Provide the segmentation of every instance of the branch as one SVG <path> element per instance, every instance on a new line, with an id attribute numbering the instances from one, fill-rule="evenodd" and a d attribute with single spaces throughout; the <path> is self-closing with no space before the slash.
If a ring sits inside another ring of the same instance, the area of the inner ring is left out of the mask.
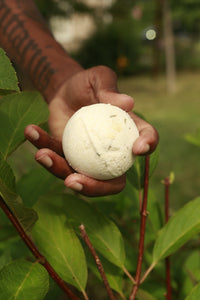
<path id="1" fill-rule="evenodd" d="M 79 228 L 81 233 L 81 235 L 87 246 L 94 259 L 95 262 L 100 274 L 107 292 L 109 297 L 111 300 L 115 300 L 115 298 L 113 294 L 112 290 L 108 282 L 104 269 L 99 257 L 98 256 L 90 240 L 83 224 L 81 224 Z"/>
<path id="2" fill-rule="evenodd" d="M 171 282 L 171 273 L 170 262 L 170 258 L 168 257 L 167 256 L 165 260 L 166 274 L 166 286 L 167 290 L 166 295 L 166 300 L 170 300 L 172 299 Z M 167 223 L 169 219 L 169 188 L 171 183 L 170 177 L 166 177 L 165 181 L 164 179 L 165 191 L 165 223 Z"/>
<path id="3" fill-rule="evenodd" d="M 71 300 L 79 300 L 79 299 L 68 287 L 63 280 L 59 276 L 46 259 L 39 251 L 33 242 L 30 238 L 26 233 L 16 217 L 12 212 L 5 202 L 1 196 L 0 197 L 0 206 L 20 236 L 32 253 L 37 259 L 41 265 L 43 265 L 49 274 L 52 278 L 60 287 Z"/>
<path id="4" fill-rule="evenodd" d="M 136 283 L 133 287 L 132 291 L 130 295 L 129 300 L 134 300 L 138 289 L 140 284 L 140 280 L 142 268 L 142 264 L 144 253 L 144 243 L 145 237 L 146 219 L 148 214 L 147 209 L 148 192 L 149 174 L 149 161 L 150 157 L 148 154 L 145 159 L 145 170 L 144 185 L 144 189 L 142 207 L 141 214 L 140 229 L 140 233 L 139 250 L 137 264 L 136 274 L 135 279 Z"/>

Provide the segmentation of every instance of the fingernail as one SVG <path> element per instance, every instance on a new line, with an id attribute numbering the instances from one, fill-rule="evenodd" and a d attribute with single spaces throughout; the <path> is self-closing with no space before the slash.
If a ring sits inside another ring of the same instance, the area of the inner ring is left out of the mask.
<path id="1" fill-rule="evenodd" d="M 53 163 L 52 159 L 48 156 L 46 155 L 44 155 L 42 156 L 38 158 L 37 157 L 37 161 L 38 161 L 43 165 L 48 168 L 52 167 Z"/>
<path id="2" fill-rule="evenodd" d="M 79 192 L 83 189 L 83 185 L 79 183 L 74 181 L 75 182 L 71 182 L 71 183 L 67 185 L 68 187 Z"/>
<path id="3" fill-rule="evenodd" d="M 132 96 L 125 94 L 122 93 L 119 95 L 123 96 L 124 99 L 128 98 L 126 99 L 131 100 L 129 99 L 134 100 Z"/>
<path id="4" fill-rule="evenodd" d="M 36 141 L 38 140 L 40 136 L 38 132 L 34 129 L 30 129 L 32 130 L 29 130 L 27 134 L 31 139 L 31 140 Z"/>
<path id="5" fill-rule="evenodd" d="M 146 153 L 149 152 L 150 148 L 150 145 L 148 144 L 147 143 L 144 147 L 143 151 L 142 152 L 142 153 Z"/>

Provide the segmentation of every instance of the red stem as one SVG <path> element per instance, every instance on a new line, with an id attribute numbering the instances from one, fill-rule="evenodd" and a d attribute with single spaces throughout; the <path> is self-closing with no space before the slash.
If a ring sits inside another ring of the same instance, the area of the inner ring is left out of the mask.
<path id="1" fill-rule="evenodd" d="M 165 260 L 166 274 L 166 290 L 167 288 L 166 296 L 166 300 L 171 300 L 172 298 L 171 281 L 171 273 L 170 262 L 170 258 L 168 257 L 167 256 Z M 167 223 L 169 219 L 169 193 L 170 181 L 169 177 L 167 177 L 164 182 L 165 186 L 165 222 Z"/>
<path id="2" fill-rule="evenodd" d="M 81 224 L 79 228 L 81 233 L 81 235 L 87 246 L 90 252 L 93 257 L 100 274 L 107 292 L 108 296 L 109 296 L 110 300 L 116 300 L 114 296 L 111 288 L 108 282 L 104 269 L 99 257 L 98 256 L 96 252 L 94 247 L 91 242 L 83 224 Z"/>
<path id="3" fill-rule="evenodd" d="M 30 250 L 35 257 L 36 257 L 40 264 L 44 266 L 47 271 L 52 278 L 60 287 L 65 293 L 65 294 L 69 296 L 71 300 L 80 300 L 68 287 L 63 280 L 59 276 L 46 259 L 39 251 L 33 242 L 30 238 L 26 233 L 21 225 L 18 220 L 7 205 L 1 196 L 0 197 L 0 206 L 18 233 L 21 237 L 24 242 Z"/>
<path id="4" fill-rule="evenodd" d="M 139 250 L 138 257 L 137 266 L 135 279 L 136 283 L 133 287 L 132 291 L 130 295 L 129 300 L 134 300 L 136 296 L 138 288 L 139 288 L 141 275 L 143 258 L 144 254 L 144 243 L 145 237 L 146 219 L 148 214 L 147 209 L 148 194 L 149 174 L 149 160 L 150 158 L 148 154 L 145 159 L 145 170 L 144 185 L 144 189 L 142 207 L 141 213 L 140 232 Z"/>

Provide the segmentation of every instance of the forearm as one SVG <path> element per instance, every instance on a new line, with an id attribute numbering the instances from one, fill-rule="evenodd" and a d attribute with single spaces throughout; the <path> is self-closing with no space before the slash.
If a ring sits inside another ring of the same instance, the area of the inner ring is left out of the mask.
<path id="1" fill-rule="evenodd" d="M 72 59 L 70 57 L 62 47 L 56 42 L 48 28 L 45 24 L 36 7 L 32 0 L 0 0 L 0 44 L 6 51 L 8 55 L 13 61 L 24 69 L 30 77 L 35 86 L 44 96 L 47 102 L 51 101 L 56 92 L 65 80 L 77 72 L 82 69 L 80 65 Z"/>

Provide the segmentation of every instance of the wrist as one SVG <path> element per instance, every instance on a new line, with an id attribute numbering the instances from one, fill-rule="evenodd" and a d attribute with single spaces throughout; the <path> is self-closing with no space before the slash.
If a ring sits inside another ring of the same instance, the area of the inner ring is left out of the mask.
<path id="1" fill-rule="evenodd" d="M 54 60 L 54 67 L 50 70 L 49 71 L 44 78 L 43 82 L 37 83 L 36 82 L 36 86 L 40 91 L 48 104 L 54 99 L 60 88 L 67 80 L 77 73 L 83 70 L 83 69 L 79 64 L 66 54 L 62 56 L 60 56 L 55 62 L 54 57 L 50 58 Z"/>

